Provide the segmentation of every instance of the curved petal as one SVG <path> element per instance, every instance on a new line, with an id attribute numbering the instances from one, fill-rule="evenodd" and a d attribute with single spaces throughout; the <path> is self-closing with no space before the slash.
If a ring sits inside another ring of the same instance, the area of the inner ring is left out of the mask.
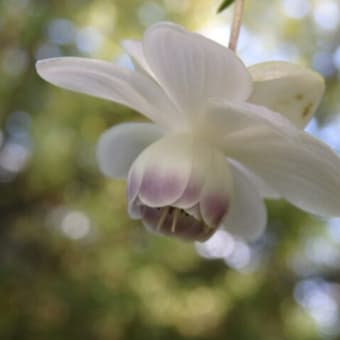
<path id="1" fill-rule="evenodd" d="M 236 166 L 234 162 L 230 162 L 230 166 L 234 181 L 234 192 L 230 211 L 223 222 L 223 225 L 228 232 L 241 237 L 249 241 L 253 241 L 260 237 L 262 233 L 263 233 L 267 223 L 267 212 L 263 200 L 258 192 L 256 184 L 251 181 L 247 175 Z"/>
<path id="2" fill-rule="evenodd" d="M 107 176 L 115 178 L 126 178 L 131 165 L 141 152 L 149 145 L 158 139 L 160 139 L 164 133 L 162 129 L 156 125 L 149 123 L 125 123 L 114 126 L 102 134 L 97 145 L 97 157 L 100 169 Z"/>
<path id="3" fill-rule="evenodd" d="M 173 234 L 178 218 L 182 221 L 196 220 L 200 222 L 196 225 L 203 232 L 202 237 L 207 238 L 214 232 L 228 212 L 233 192 L 233 179 L 224 155 L 221 151 L 209 144 L 196 139 L 191 135 L 168 135 L 146 148 L 132 165 L 128 178 L 128 192 L 129 210 L 132 216 L 137 217 L 143 215 L 143 219 L 147 217 L 149 225 L 153 225 L 156 230 L 162 227 L 162 234 L 164 228 Z M 153 213 L 146 217 L 145 212 Z"/>
<path id="4" fill-rule="evenodd" d="M 236 170 L 242 174 L 240 175 L 247 177 L 248 182 L 249 182 L 253 183 L 251 184 L 256 187 L 256 191 L 259 193 L 262 198 L 273 199 L 278 199 L 280 198 L 280 194 L 273 189 L 269 184 L 264 181 L 261 177 L 257 176 L 247 168 L 238 162 L 232 159 L 228 159 L 229 165 L 230 163 L 233 167 L 234 171 L 236 171 Z"/>
<path id="5" fill-rule="evenodd" d="M 141 155 L 137 158 L 132 167 L 130 172 L 128 184 L 128 192 L 130 185 L 138 189 L 131 189 L 129 200 L 134 199 L 136 190 L 138 191 L 138 197 L 143 204 L 152 207 L 159 207 L 171 205 L 179 199 L 186 188 L 190 178 L 192 166 L 192 140 L 190 136 L 176 135 L 171 135 L 165 137 L 153 144 L 143 151 Z"/>
<path id="6" fill-rule="evenodd" d="M 179 124 L 178 117 L 174 118 L 176 110 L 164 91 L 151 79 L 143 74 L 118 67 L 109 62 L 84 58 L 66 57 L 54 58 L 38 61 L 36 66 L 38 74 L 47 81 L 55 85 L 74 91 L 79 92 L 120 103 L 138 111 L 159 124 L 165 127 L 173 127 Z"/>
<path id="7" fill-rule="evenodd" d="M 248 103 L 239 103 L 231 102 L 214 98 L 209 100 L 209 108 L 206 113 L 198 123 L 196 128 L 200 134 L 203 134 L 207 138 L 212 140 L 218 143 L 222 139 L 231 134 L 234 134 L 245 129 L 252 128 L 265 128 L 270 129 L 282 136 L 293 137 L 293 138 L 299 134 L 299 130 L 285 117 L 264 107 Z"/>
<path id="8" fill-rule="evenodd" d="M 145 34 L 143 43 L 145 56 L 148 64 L 158 81 L 167 92 L 169 96 L 183 112 L 192 116 L 197 115 L 205 109 L 209 97 L 219 97 L 237 101 L 245 100 L 250 96 L 252 89 L 252 82 L 247 70 L 238 57 L 230 50 L 198 34 L 188 32 L 178 25 L 167 23 L 160 23 L 151 27 Z"/>
<path id="9" fill-rule="evenodd" d="M 194 139 L 194 143 L 192 145 L 192 164 L 190 178 L 184 191 L 179 199 L 174 204 L 176 207 L 184 209 L 189 210 L 199 202 L 203 188 L 207 175 L 211 161 L 211 147 L 207 144 L 198 140 Z M 196 212 L 198 212 L 199 210 L 198 206 Z M 198 214 L 194 215 L 198 218 Z"/>
<path id="10" fill-rule="evenodd" d="M 125 50 L 131 58 L 135 66 L 136 66 L 141 70 L 142 70 L 152 77 L 154 77 L 154 76 L 149 66 L 146 61 L 143 49 L 143 45 L 141 41 L 133 40 L 125 40 L 122 45 Z"/>
<path id="11" fill-rule="evenodd" d="M 207 169 L 206 181 L 201 194 L 200 201 L 200 210 L 202 218 L 206 224 L 212 227 L 219 226 L 225 216 L 229 214 L 230 204 L 233 199 L 233 193 L 234 183 L 231 171 L 229 166 L 225 159 L 224 155 L 217 150 L 212 149 L 208 168 Z"/>
<path id="12" fill-rule="evenodd" d="M 303 210 L 323 216 L 340 216 L 340 157 L 331 150 L 328 146 L 302 131 L 296 139 L 285 139 L 269 129 L 249 129 L 228 137 L 225 141 L 225 151 L 228 157 L 235 159 L 263 179 L 289 201 Z"/>
<path id="13" fill-rule="evenodd" d="M 299 128 L 304 128 L 317 108 L 321 100 L 325 87 L 324 80 L 318 73 L 298 65 L 286 62 L 266 62 L 252 66 L 248 69 L 254 81 L 254 89 L 249 101 L 257 105 L 262 105 L 285 116 Z"/>

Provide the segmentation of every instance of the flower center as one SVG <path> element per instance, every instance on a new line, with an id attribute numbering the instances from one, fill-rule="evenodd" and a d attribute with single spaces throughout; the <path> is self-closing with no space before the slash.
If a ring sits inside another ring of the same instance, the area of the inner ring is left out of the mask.
<path id="1" fill-rule="evenodd" d="M 204 221 L 200 220 L 189 214 L 185 210 L 170 206 L 154 208 L 142 205 L 141 208 L 142 219 L 145 227 L 155 232 L 170 236 L 174 236 L 189 241 L 205 241 L 215 232 L 216 228 L 211 227 L 204 223 Z"/>

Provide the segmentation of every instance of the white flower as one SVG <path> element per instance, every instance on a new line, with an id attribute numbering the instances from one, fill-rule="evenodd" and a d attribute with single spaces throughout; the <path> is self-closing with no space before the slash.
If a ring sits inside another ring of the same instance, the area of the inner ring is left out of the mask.
<path id="1" fill-rule="evenodd" d="M 248 240 L 256 239 L 264 230 L 267 220 L 264 198 L 284 198 L 303 210 L 323 216 L 340 215 L 340 158 L 328 146 L 302 131 L 317 107 L 324 91 L 324 80 L 317 74 L 303 67 L 284 62 L 272 62 L 255 65 L 247 69 L 233 52 L 197 34 L 185 31 L 182 27 L 169 23 L 159 23 L 146 30 L 143 42 L 127 41 L 124 46 L 135 64 L 135 71 L 120 68 L 108 62 L 79 58 L 56 58 L 39 61 L 36 66 L 40 76 L 51 83 L 72 90 L 111 100 L 137 110 L 154 123 L 127 123 L 115 126 L 104 133 L 98 144 L 98 159 L 101 170 L 108 176 L 128 179 L 128 199 L 130 215 L 134 218 L 141 218 L 146 226 L 154 231 L 191 240 L 207 240 L 220 225 L 232 233 Z"/>

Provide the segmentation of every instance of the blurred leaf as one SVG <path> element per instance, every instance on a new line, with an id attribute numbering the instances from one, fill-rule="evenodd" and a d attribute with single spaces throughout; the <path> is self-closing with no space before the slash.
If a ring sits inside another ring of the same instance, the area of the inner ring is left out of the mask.
<path id="1" fill-rule="evenodd" d="M 217 13 L 221 13 L 223 11 L 232 4 L 235 0 L 227 0 L 223 1 L 221 5 L 219 7 L 217 11 Z"/>

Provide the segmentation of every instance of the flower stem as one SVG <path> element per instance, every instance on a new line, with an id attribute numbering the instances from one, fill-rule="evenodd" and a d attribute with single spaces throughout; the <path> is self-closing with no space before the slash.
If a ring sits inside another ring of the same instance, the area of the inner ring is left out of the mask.
<path id="1" fill-rule="evenodd" d="M 229 48 L 235 51 L 236 49 L 241 27 L 242 17 L 244 5 L 244 0 L 236 0 L 235 5 L 234 13 L 231 31 L 230 35 Z"/>

